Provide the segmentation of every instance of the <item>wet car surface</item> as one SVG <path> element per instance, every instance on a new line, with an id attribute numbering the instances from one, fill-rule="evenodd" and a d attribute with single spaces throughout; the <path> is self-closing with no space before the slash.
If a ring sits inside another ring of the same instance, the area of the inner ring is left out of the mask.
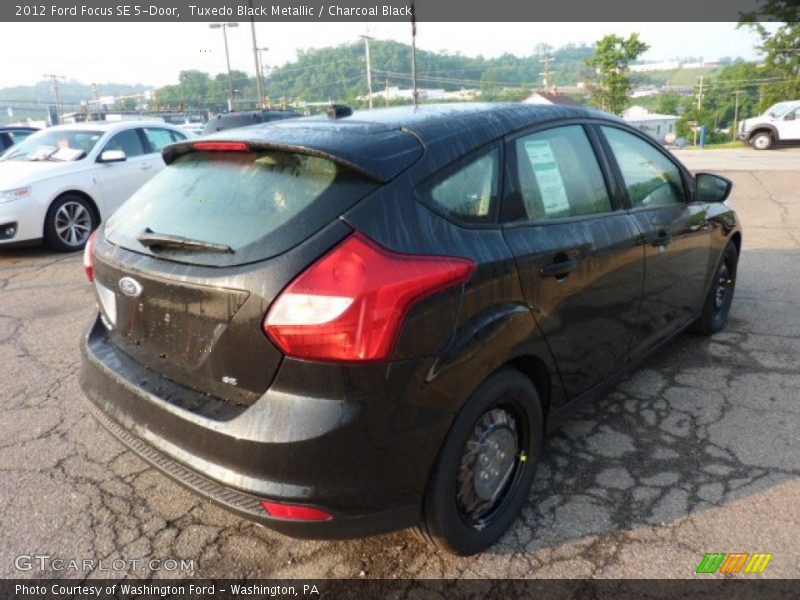
<path id="1" fill-rule="evenodd" d="M 162 152 L 167 168 L 138 191 L 90 238 L 85 255 L 86 273 L 96 292 L 99 316 L 86 335 L 81 384 L 99 420 L 131 448 L 175 479 L 236 513 L 295 537 L 331 539 L 368 535 L 417 525 L 430 541 L 459 555 L 484 551 L 509 528 L 524 502 L 542 452 L 545 429 L 555 427 L 576 403 L 596 395 L 623 371 L 690 326 L 707 335 L 723 330 L 732 304 L 742 232 L 735 213 L 725 202 L 732 182 L 711 174 L 692 175 L 659 145 L 622 121 L 583 108 L 456 104 L 366 111 L 337 118 L 292 119 L 171 145 Z"/>
<path id="2" fill-rule="evenodd" d="M 39 552 L 100 558 L 188 556 L 197 559 L 198 568 L 181 576 L 398 576 L 688 576 L 710 548 L 768 547 L 775 555 L 766 576 L 797 577 L 795 502 L 797 491 L 796 410 L 798 325 L 796 318 L 796 281 L 786 278 L 799 251 L 792 232 L 799 219 L 793 199 L 794 173 L 730 172 L 737 186 L 736 207 L 749 231 L 729 331 L 711 340 L 683 335 L 584 412 L 578 413 L 550 440 L 537 484 L 530 496 L 521 520 L 491 553 L 465 560 L 432 552 L 406 533 L 348 542 L 297 542 L 252 525 L 220 510 L 176 486 L 103 433 L 87 414 L 77 386 L 75 341 L 90 316 L 90 292 L 81 279 L 80 259 L 32 251 L 9 252 L 3 256 L 3 351 L 9 374 L 3 406 L 5 443 L 0 454 L 8 541 L 1 556 L 5 576 L 13 576 L 13 554 Z"/>

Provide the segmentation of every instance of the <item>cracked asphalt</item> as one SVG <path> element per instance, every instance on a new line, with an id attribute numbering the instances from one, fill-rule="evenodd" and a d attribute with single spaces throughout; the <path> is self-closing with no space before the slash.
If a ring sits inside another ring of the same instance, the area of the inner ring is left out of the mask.
<path id="1" fill-rule="evenodd" d="M 83 275 L 80 256 L 55 254 L 43 249 L 0 250 L 0 577 L 86 577 L 84 572 L 47 570 L 17 571 L 14 564 L 17 555 L 43 554 L 62 558 L 143 561 L 112 575 L 140 577 L 252 577 L 275 578 L 377 577 L 455 578 L 460 577 L 692 577 L 705 552 L 773 552 L 765 577 L 800 578 L 800 363 L 800 150 L 794 149 L 762 153 L 751 151 L 686 151 L 679 155 L 692 169 L 719 168 L 736 182 L 732 201 L 744 224 L 744 244 L 732 314 L 726 331 L 709 339 L 685 333 L 598 400 L 582 409 L 550 439 L 523 517 L 491 552 L 464 559 L 437 552 L 407 532 L 344 542 L 295 541 L 239 519 L 184 490 L 125 449 L 91 418 L 77 383 L 79 339 L 95 310 L 93 297 Z M 194 559 L 194 569 L 180 571 L 150 570 L 149 559 Z"/>

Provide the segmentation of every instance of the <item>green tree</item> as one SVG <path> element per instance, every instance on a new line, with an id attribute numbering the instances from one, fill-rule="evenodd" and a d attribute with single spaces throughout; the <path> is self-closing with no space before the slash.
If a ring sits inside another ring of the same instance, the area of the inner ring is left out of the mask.
<path id="1" fill-rule="evenodd" d="M 119 100 L 115 104 L 116 108 L 120 110 L 129 112 L 137 110 L 138 103 L 136 98 L 130 96 Z"/>
<path id="2" fill-rule="evenodd" d="M 633 33 L 627 39 L 611 33 L 597 42 L 594 55 L 585 61 L 587 66 L 594 68 L 600 79 L 592 86 L 592 96 L 593 102 L 604 110 L 614 114 L 620 114 L 629 105 L 629 95 L 633 85 L 630 78 L 629 67 L 630 63 L 646 51 L 650 47 L 640 40 L 637 33 Z"/>
<path id="3" fill-rule="evenodd" d="M 658 97 L 658 98 L 655 108 L 655 112 L 662 114 L 676 115 L 680 113 L 683 109 L 681 105 L 681 96 L 675 92 L 668 92 Z"/>
<path id="4" fill-rule="evenodd" d="M 699 125 L 705 125 L 708 132 L 707 138 L 710 142 L 729 141 L 735 137 L 732 128 L 736 127 L 737 122 L 759 113 L 759 99 L 766 82 L 776 78 L 776 72 L 769 67 L 747 62 L 739 62 L 723 68 L 719 73 L 705 84 L 702 101 L 698 107 L 696 97 L 688 97 L 683 99 L 684 112 L 678 124 L 678 135 L 692 136 L 690 129 L 690 122 L 695 122 Z"/>
<path id="5" fill-rule="evenodd" d="M 498 99 L 502 91 L 500 82 L 500 76 L 495 68 L 488 68 L 481 79 L 481 99 L 485 101 L 493 101 Z"/>
<path id="6" fill-rule="evenodd" d="M 758 11 L 743 14 L 739 25 L 755 30 L 761 38 L 759 49 L 765 53 L 765 65 L 777 74 L 780 80 L 763 86 L 759 106 L 761 111 L 777 101 L 796 99 L 800 97 L 800 4 L 795 0 L 765 0 Z M 773 33 L 758 20 L 766 17 L 769 21 L 782 23 Z"/>

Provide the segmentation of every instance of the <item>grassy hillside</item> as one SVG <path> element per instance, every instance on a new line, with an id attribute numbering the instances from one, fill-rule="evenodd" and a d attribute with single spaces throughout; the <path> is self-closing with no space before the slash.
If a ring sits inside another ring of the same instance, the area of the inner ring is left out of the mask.
<path id="1" fill-rule="evenodd" d="M 51 82 L 47 80 L 29 86 L 19 86 L 0 88 L 0 124 L 23 121 L 27 119 L 42 120 L 47 118 L 47 106 L 55 103 L 54 93 Z M 92 85 L 74 81 L 68 81 L 60 83 L 60 92 L 64 113 L 80 110 L 80 101 L 94 99 L 95 90 Z M 139 94 L 150 87 L 142 84 L 133 84 L 103 83 L 97 85 L 97 91 L 100 96 L 119 96 Z"/>

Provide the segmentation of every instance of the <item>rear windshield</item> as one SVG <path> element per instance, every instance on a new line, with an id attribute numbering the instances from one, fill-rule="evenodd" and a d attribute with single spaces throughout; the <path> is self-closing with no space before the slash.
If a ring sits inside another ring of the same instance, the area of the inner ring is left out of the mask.
<path id="1" fill-rule="evenodd" d="M 264 152 L 194 152 L 181 156 L 141 188 L 111 216 L 107 224 L 106 235 L 109 241 L 134 251 L 185 263 L 220 266 L 249 263 L 278 255 L 304 240 L 326 225 L 375 188 L 376 184 L 327 159 L 294 153 L 268 151 Z M 136 238 L 146 232 L 169 235 L 231 247 L 233 253 L 178 249 L 165 246 L 144 246 Z"/>

